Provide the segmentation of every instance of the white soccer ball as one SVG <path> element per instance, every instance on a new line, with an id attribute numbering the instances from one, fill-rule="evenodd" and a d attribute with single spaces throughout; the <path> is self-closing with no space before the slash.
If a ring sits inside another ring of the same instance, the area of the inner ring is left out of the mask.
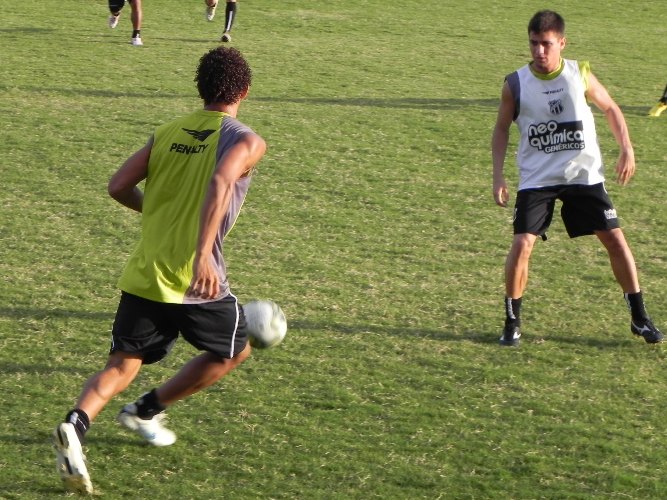
<path id="1" fill-rule="evenodd" d="M 285 315 L 279 305 L 272 301 L 266 300 L 254 300 L 243 305 L 244 313 L 251 346 L 262 349 L 273 347 L 282 342 L 285 337 L 287 330 L 287 324 Z"/>

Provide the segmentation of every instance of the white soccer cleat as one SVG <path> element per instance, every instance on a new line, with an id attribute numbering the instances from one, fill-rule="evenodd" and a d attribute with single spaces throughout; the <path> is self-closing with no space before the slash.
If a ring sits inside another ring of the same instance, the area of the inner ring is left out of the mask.
<path id="1" fill-rule="evenodd" d="M 165 427 L 161 423 L 164 419 L 166 415 L 162 414 L 155 415 L 152 419 L 146 420 L 137 416 L 137 407 L 135 403 L 126 404 L 117 417 L 117 421 L 126 428 L 135 432 L 152 445 L 161 447 L 171 445 L 176 441 L 176 437 L 175 433 Z"/>
<path id="2" fill-rule="evenodd" d="M 118 25 L 119 19 L 120 14 L 116 15 L 110 15 L 108 20 L 109 28 L 114 29 Z"/>
<path id="3" fill-rule="evenodd" d="M 56 428 L 53 434 L 54 447 L 56 452 L 56 463 L 57 469 L 66 488 L 71 491 L 92 494 L 93 488 L 87 469 L 81 443 L 75 429 L 73 424 L 69 423 L 61 423 Z"/>
<path id="4" fill-rule="evenodd" d="M 205 0 L 206 6 L 206 17 L 208 21 L 213 21 L 213 20 L 215 16 L 217 5 L 217 1 L 214 5 L 210 6 Z"/>
<path id="5" fill-rule="evenodd" d="M 135 37 L 133 38 L 132 38 L 130 43 L 134 46 L 143 46 L 143 43 L 141 37 Z"/>

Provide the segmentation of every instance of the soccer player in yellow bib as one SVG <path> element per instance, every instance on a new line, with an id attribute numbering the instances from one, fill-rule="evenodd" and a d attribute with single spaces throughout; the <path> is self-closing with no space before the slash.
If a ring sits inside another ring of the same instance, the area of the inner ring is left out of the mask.
<path id="1" fill-rule="evenodd" d="M 656 117 L 660 116 L 667 108 L 667 86 L 666 86 L 661 97 L 658 102 L 653 106 L 649 112 L 649 116 Z"/>
<path id="2" fill-rule="evenodd" d="M 520 135 L 517 162 L 519 173 L 519 185 L 515 203 L 513 223 L 514 237 L 505 264 L 505 324 L 499 341 L 502 346 L 516 346 L 520 342 L 522 297 L 527 284 L 529 260 L 537 238 L 546 239 L 546 232 L 552 220 L 556 199 L 562 203 L 561 217 L 570 238 L 595 234 L 607 251 L 613 273 L 622 290 L 631 314 L 630 331 L 650 343 L 662 342 L 664 336 L 653 324 L 645 308 L 634 258 L 620 227 L 616 211 L 606 191 L 603 164 L 589 101 L 603 112 L 620 150 L 616 166 L 617 181 L 625 185 L 635 172 L 634 152 L 624 117 L 620 109 L 591 71 L 587 62 L 562 59 L 561 54 L 566 45 L 564 19 L 554 11 L 540 11 L 532 17 L 527 27 L 532 61 L 505 78 L 496 124 L 492 135 L 493 195 L 498 206 L 507 207 L 509 194 L 503 171 L 511 123 L 516 122 Z"/>
<path id="3" fill-rule="evenodd" d="M 250 354 L 243 309 L 230 289 L 223 254 L 224 237 L 233 226 L 246 196 L 254 167 L 264 155 L 266 146 L 264 140 L 236 118 L 240 104 L 247 95 L 251 81 L 251 70 L 239 50 L 219 46 L 200 58 L 196 76 L 197 87 L 204 104 L 202 109 L 158 127 L 145 146 L 131 155 L 111 178 L 108 185 L 109 194 L 122 205 L 142 214 L 141 237 L 119 280 L 121 296 L 112 331 L 112 342 L 106 366 L 87 380 L 74 407 L 54 431 L 57 467 L 67 489 L 91 493 L 93 488 L 82 451 L 82 442 L 91 422 L 113 397 L 128 387 L 144 364 L 155 363 L 167 355 L 180 335 L 202 353 L 190 360 L 173 376 L 132 403 L 125 405 L 117 416 L 121 424 L 154 446 L 167 446 L 175 443 L 176 435 L 161 423 L 166 407 L 211 385 L 241 364 Z M 143 193 L 138 185 L 145 180 Z"/>

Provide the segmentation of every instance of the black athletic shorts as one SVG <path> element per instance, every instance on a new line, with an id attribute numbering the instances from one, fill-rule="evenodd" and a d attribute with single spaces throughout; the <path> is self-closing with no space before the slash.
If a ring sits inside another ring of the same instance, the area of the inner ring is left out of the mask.
<path id="1" fill-rule="evenodd" d="M 199 350 L 211 352 L 223 358 L 232 358 L 244 349 L 248 340 L 243 310 L 236 297 L 231 294 L 219 301 L 199 304 L 175 304 L 156 302 L 133 295 L 126 292 L 122 292 L 112 331 L 112 345 L 109 353 L 118 351 L 142 355 L 144 364 L 154 363 L 165 357 L 170 351 L 180 334 L 189 343 Z"/>
<path id="2" fill-rule="evenodd" d="M 616 212 L 604 186 L 604 182 L 593 185 L 565 185 L 542 188 L 520 190 L 517 195 L 514 211 L 514 234 L 530 233 L 541 236 L 545 234 L 552 220 L 556 200 L 562 200 L 561 216 L 568 234 L 571 238 L 592 234 L 596 231 L 610 230 L 620 227 Z"/>

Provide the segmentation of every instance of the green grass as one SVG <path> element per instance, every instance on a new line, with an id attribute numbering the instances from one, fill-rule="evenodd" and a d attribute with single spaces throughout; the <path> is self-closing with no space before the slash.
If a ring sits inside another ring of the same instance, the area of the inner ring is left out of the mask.
<path id="1" fill-rule="evenodd" d="M 537 7 L 534 2 L 340 1 L 241 1 L 233 39 L 254 68 L 254 85 L 238 116 L 268 140 L 269 148 L 226 249 L 233 289 L 244 300 L 270 297 L 281 304 L 291 324 L 285 343 L 272 351 L 256 351 L 246 364 L 214 387 L 170 408 L 169 415 L 180 440 L 170 449 L 146 448 L 112 422 L 118 407 L 166 378 L 195 352 L 184 342 L 161 364 L 144 369 L 132 387 L 109 406 L 95 422 L 86 443 L 91 477 L 103 498 L 363 499 L 454 498 L 663 498 L 667 497 L 663 374 L 666 353 L 663 346 L 649 346 L 629 334 L 627 311 L 601 246 L 593 237 L 570 241 L 556 219 L 548 243 L 536 245 L 524 310 L 525 338 L 520 349 L 499 349 L 496 343 L 502 321 L 502 267 L 511 237 L 510 214 L 492 203 L 489 146 L 503 76 L 529 60 L 525 26 Z M 142 146 L 155 126 L 200 106 L 192 79 L 199 56 L 217 44 L 223 16 L 207 24 L 199 2 L 145 2 L 144 48 L 130 47 L 127 11 L 115 31 L 106 28 L 106 3 L 99 1 L 67 6 L 48 0 L 5 8 L 0 30 L 1 195 L 0 268 L 3 290 L 0 311 L 0 498 L 57 498 L 63 496 L 50 447 L 50 432 L 74 402 L 85 379 L 104 365 L 118 292 L 114 284 L 138 235 L 139 217 L 114 203 L 106 194 L 106 180 L 130 153 Z M 665 86 L 663 7 L 658 3 L 566 1 L 557 6 L 569 25 L 566 57 L 586 59 L 624 110 L 635 145 L 638 173 L 628 187 L 607 184 L 636 257 L 649 309 L 659 325 L 667 327 L 667 263 L 664 248 L 667 120 L 645 117 Z M 617 148 L 602 116 L 597 112 L 602 150 L 611 172 Z M 511 157 L 506 165 L 510 184 L 517 185 Z"/>

